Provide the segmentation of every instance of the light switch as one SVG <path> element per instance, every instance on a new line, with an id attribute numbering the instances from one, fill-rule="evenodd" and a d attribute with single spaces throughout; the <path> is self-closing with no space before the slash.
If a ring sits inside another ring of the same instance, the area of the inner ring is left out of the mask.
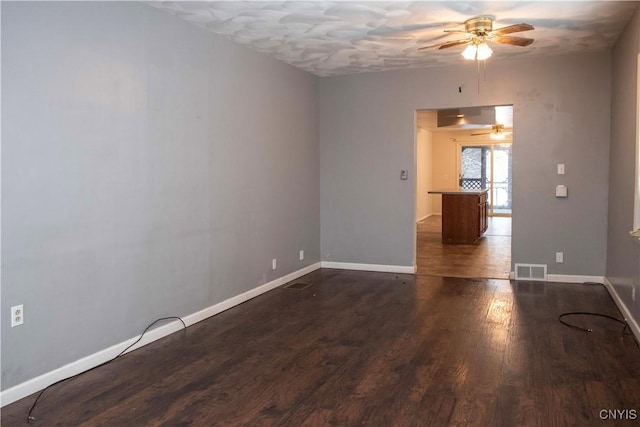
<path id="1" fill-rule="evenodd" d="M 557 167 L 557 174 L 560 175 L 564 175 L 565 173 L 565 164 L 558 164 Z"/>
<path id="2" fill-rule="evenodd" d="M 561 198 L 566 198 L 568 195 L 568 190 L 566 186 L 564 185 L 557 185 L 556 188 L 556 197 Z"/>

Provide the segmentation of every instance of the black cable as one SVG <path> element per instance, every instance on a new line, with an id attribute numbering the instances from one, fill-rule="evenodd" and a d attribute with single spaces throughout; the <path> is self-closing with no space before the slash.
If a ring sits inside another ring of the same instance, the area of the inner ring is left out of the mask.
<path id="1" fill-rule="evenodd" d="M 626 322 L 615 317 L 604 314 L 588 312 L 568 312 L 561 314 L 558 318 L 559 322 L 566 326 L 586 332 L 590 332 L 594 331 L 590 328 L 584 328 L 579 326 L 573 325 L 562 320 L 564 316 L 575 315 L 585 315 L 601 317 L 609 319 L 615 321 L 624 325 L 624 329 L 620 332 L 624 333 L 628 326 Z"/>
<path id="2" fill-rule="evenodd" d="M 561 323 L 569 327 L 587 332 L 591 332 L 594 331 L 590 328 L 584 328 L 574 325 L 568 323 L 562 320 L 563 317 L 570 315 L 585 315 L 596 316 L 606 318 L 615 321 L 624 325 L 620 335 L 624 336 L 627 329 L 632 336 L 639 348 L 640 344 L 636 339 L 635 335 L 631 331 L 629 325 L 625 320 L 621 320 L 615 317 L 603 314 L 598 313 L 586 312 L 568 312 L 561 315 L 557 318 Z M 581 283 L 586 286 L 605 286 L 604 283 L 589 281 Z"/>
<path id="3" fill-rule="evenodd" d="M 110 363 L 124 354 L 142 339 L 144 335 L 152 326 L 161 321 L 175 319 L 180 320 L 185 330 L 187 327 L 183 319 L 177 316 L 170 316 L 157 319 L 146 327 L 138 339 L 123 350 L 115 357 L 89 369 L 81 372 L 74 375 L 57 381 L 44 388 L 38 395 L 30 409 L 27 416 L 27 422 L 30 423 L 36 419 L 32 415 L 32 414 L 41 396 L 50 388 L 61 383 L 72 379 Z"/>

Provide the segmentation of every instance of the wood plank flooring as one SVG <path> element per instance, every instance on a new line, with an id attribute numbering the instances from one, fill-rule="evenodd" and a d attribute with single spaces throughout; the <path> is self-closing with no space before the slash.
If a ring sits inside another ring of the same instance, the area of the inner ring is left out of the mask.
<path id="1" fill-rule="evenodd" d="M 321 269 L 299 280 L 312 283 L 306 290 L 292 290 L 281 287 L 124 356 L 110 364 L 47 391 L 35 411 L 35 426 L 446 426 L 564 426 L 622 425 L 618 422 L 600 420 L 601 409 L 640 410 L 640 351 L 630 335 L 621 335 L 620 325 L 598 318 L 571 318 L 575 323 L 595 329 L 589 334 L 560 325 L 556 317 L 564 311 L 591 311 L 620 316 L 603 286 L 403 275 Z M 35 394 L 5 407 L 1 414 L 2 426 L 26 425 L 26 416 Z"/>
<path id="2" fill-rule="evenodd" d="M 417 274 L 447 277 L 488 278 L 508 279 L 511 269 L 511 218 L 503 217 L 489 217 L 489 227 L 479 242 L 475 245 L 451 245 L 442 243 L 441 224 L 441 216 L 435 215 L 417 223 L 417 247 L 416 256 Z"/>

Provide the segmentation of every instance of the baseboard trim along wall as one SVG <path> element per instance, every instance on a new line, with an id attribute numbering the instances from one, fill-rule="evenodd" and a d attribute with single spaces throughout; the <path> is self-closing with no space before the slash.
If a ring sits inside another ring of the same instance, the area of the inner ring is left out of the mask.
<path id="1" fill-rule="evenodd" d="M 364 271 L 409 274 L 415 274 L 415 266 L 406 266 L 388 265 L 370 264 L 348 263 L 337 262 L 321 261 L 321 268 L 327 268 L 351 270 Z"/>
<path id="2" fill-rule="evenodd" d="M 416 223 L 418 223 L 429 218 L 433 216 L 441 216 L 441 213 L 431 213 L 423 217 L 416 220 Z"/>
<path id="3" fill-rule="evenodd" d="M 603 283 L 605 277 L 601 276 L 596 276 L 574 275 L 567 275 L 551 274 L 547 274 L 547 282 L 575 283 L 581 283 L 590 282 Z"/>
<path id="4" fill-rule="evenodd" d="M 90 355 L 12 387 L 0 393 L 0 407 L 7 405 L 41 390 L 58 381 L 72 376 L 90 369 L 116 357 L 120 352 L 139 338 L 138 336 Z M 321 263 L 318 262 L 250 290 L 209 307 L 182 318 L 187 326 L 189 326 L 220 313 L 298 278 L 321 268 Z M 175 320 L 147 332 L 141 340 L 126 352 L 129 352 L 162 338 L 183 328 L 181 321 Z"/>
<path id="5" fill-rule="evenodd" d="M 638 342 L 640 342 L 640 326 L 634 318 L 626 305 L 620 297 L 615 288 L 607 278 L 605 277 L 603 282 L 605 286 L 624 318 L 632 332 Z"/>
<path id="6" fill-rule="evenodd" d="M 572 283 L 594 282 L 601 283 L 605 280 L 603 276 L 571 275 L 547 274 L 547 278 L 546 282 Z M 511 271 L 509 275 L 509 280 L 515 280 L 515 272 Z"/>

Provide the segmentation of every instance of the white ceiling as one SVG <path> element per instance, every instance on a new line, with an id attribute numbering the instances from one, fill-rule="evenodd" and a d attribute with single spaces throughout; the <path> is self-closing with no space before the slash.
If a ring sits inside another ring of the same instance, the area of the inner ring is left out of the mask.
<path id="1" fill-rule="evenodd" d="M 557 54 L 610 48 L 615 42 L 637 6 L 639 2 L 587 1 L 554 2 L 550 1 L 522 1 L 518 2 L 490 1 L 469 2 L 437 1 L 215 1 L 189 2 L 164 1 L 150 3 L 227 38 L 319 76 L 324 76 L 396 69 L 447 65 L 460 62 L 462 47 L 438 50 L 417 51 L 418 47 L 461 38 L 459 34 L 446 34 L 443 29 L 463 29 L 462 23 L 470 18 L 486 14 L 495 18 L 494 29 L 523 22 L 534 26 L 535 30 L 511 35 L 535 38 L 535 42 L 527 47 L 492 44 L 495 57 L 508 57 Z"/>

